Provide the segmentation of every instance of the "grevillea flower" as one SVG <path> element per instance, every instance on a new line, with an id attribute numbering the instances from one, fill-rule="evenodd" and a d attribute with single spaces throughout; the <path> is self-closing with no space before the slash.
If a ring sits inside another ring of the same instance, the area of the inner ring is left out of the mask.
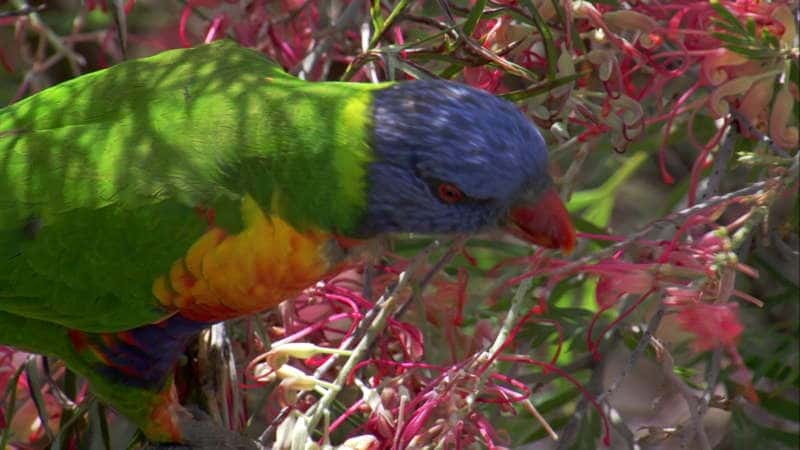
<path id="1" fill-rule="evenodd" d="M 689 302 L 679 308 L 678 321 L 683 328 L 695 336 L 691 343 L 694 350 L 700 352 L 712 349 L 719 346 L 728 347 L 734 347 L 744 328 L 738 318 L 738 305 L 735 303 L 713 304 L 698 302 Z"/>
<path id="2" fill-rule="evenodd" d="M 511 43 L 509 29 L 511 22 L 511 16 L 504 15 L 497 19 L 484 20 L 479 23 L 473 35 L 477 37 L 484 47 L 496 51 L 503 48 Z M 498 92 L 504 72 L 500 69 L 483 65 L 475 67 L 465 67 L 462 73 L 463 77 L 465 83 L 478 88 L 491 92 Z"/>
<path id="3" fill-rule="evenodd" d="M 625 294 L 642 294 L 652 289 L 655 285 L 656 278 L 652 273 L 647 270 L 641 269 L 635 269 L 628 271 L 621 271 L 600 276 L 596 288 L 596 300 L 601 309 L 606 309 L 612 306 Z M 596 268 L 602 270 L 600 263 Z"/>
<path id="4" fill-rule="evenodd" d="M 726 67 L 742 65 L 750 60 L 740 54 L 724 48 L 718 48 L 709 51 L 703 59 L 700 72 L 703 76 L 702 80 L 712 86 L 717 86 L 729 80 L 729 73 Z"/>

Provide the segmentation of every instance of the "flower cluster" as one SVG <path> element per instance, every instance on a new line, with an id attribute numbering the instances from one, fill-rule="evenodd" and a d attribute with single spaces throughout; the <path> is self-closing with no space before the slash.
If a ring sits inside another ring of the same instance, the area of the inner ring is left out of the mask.
<path id="1" fill-rule="evenodd" d="M 367 444 L 364 448 L 405 448 L 431 445 L 464 448 L 477 444 L 499 449 L 498 442 L 508 442 L 510 437 L 495 429 L 486 413 L 475 405 L 492 406 L 503 412 L 517 413 L 514 405 L 535 409 L 529 400 L 533 392 L 525 383 L 500 372 L 494 364 L 496 360 L 513 362 L 560 373 L 555 365 L 560 349 L 548 363 L 524 355 L 502 354 L 502 350 L 513 343 L 519 325 L 494 353 L 484 349 L 497 332 L 488 321 L 477 322 L 474 333 L 464 334 L 449 308 L 443 334 L 455 333 L 446 352 L 425 341 L 424 334 L 412 311 L 408 322 L 390 318 L 384 332 L 375 337 L 372 350 L 348 372 L 344 384 L 353 389 L 347 409 L 325 428 L 326 436 L 347 428 L 346 442 L 353 440 Z M 363 296 L 363 271 L 351 269 L 330 280 L 319 283 L 276 314 L 270 314 L 265 323 L 272 323 L 270 337 L 274 339 L 269 350 L 252 360 L 248 367 L 249 388 L 277 382 L 279 387 L 272 394 L 280 408 L 268 407 L 266 419 L 285 418 L 286 411 L 306 418 L 315 405 L 297 393 L 314 392 L 322 396 L 341 388 L 327 379 L 341 373 L 346 357 L 352 357 L 354 351 L 339 349 L 365 333 L 356 328 L 377 306 Z M 462 272 L 454 279 L 444 274 L 437 275 L 431 282 L 437 295 L 422 299 L 428 320 L 440 326 L 442 308 L 431 304 L 451 301 L 456 308 L 465 294 L 467 281 Z M 414 294 L 412 290 L 394 290 L 386 286 L 401 268 L 408 269 L 408 261 L 401 260 L 391 267 L 380 267 L 380 273 L 372 279 L 371 288 L 388 288 L 400 303 L 408 302 Z M 292 427 L 278 428 L 276 442 L 286 442 L 298 432 L 298 422 L 290 422 Z M 580 388 L 579 383 L 567 374 L 560 374 Z M 430 266 L 423 266 L 422 271 L 430 273 Z M 529 316 L 523 322 L 540 320 Z M 355 430 L 350 423 L 361 423 Z M 559 324 L 550 321 L 557 331 Z M 429 362 L 441 358 L 441 363 Z"/>

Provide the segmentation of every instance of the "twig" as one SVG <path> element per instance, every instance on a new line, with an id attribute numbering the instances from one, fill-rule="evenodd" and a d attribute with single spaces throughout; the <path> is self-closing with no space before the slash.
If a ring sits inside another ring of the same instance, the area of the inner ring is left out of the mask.
<path id="1" fill-rule="evenodd" d="M 332 38 L 339 32 L 350 26 L 364 2 L 363 0 L 358 0 L 350 3 L 346 8 L 335 20 L 328 30 L 325 30 L 329 33 L 317 42 L 317 43 L 298 65 L 300 68 L 297 73 L 298 78 L 305 80 L 325 51 L 329 49 L 332 43 Z"/>
<path id="2" fill-rule="evenodd" d="M 759 141 L 764 142 L 772 152 L 784 157 L 790 157 L 790 154 L 781 148 L 774 144 L 771 138 L 760 131 L 750 122 L 748 118 L 735 109 L 732 109 L 731 114 L 738 122 L 741 125 L 751 134 L 756 137 Z"/>
<path id="3" fill-rule="evenodd" d="M 711 450 L 711 446 L 709 441 L 708 436 L 702 423 L 704 417 L 700 413 L 700 403 L 693 389 L 686 384 L 674 371 L 674 361 L 669 351 L 660 344 L 656 338 L 653 338 L 653 342 L 657 343 L 661 348 L 662 361 L 661 368 L 662 373 L 667 380 L 677 389 L 686 402 L 691 418 L 691 422 L 693 426 L 693 430 L 687 431 L 683 438 L 686 442 L 696 435 L 701 450 Z"/>
<path id="4" fill-rule="evenodd" d="M 532 402 L 527 398 L 523 403 L 523 407 L 534 416 L 537 420 L 542 426 L 553 441 L 558 441 L 560 438 L 543 416 L 541 414 Z"/>
<path id="5" fill-rule="evenodd" d="M 448 19 L 453 26 L 454 31 L 462 42 L 466 45 L 469 50 L 490 61 L 495 63 L 507 72 L 511 74 L 532 82 L 539 81 L 538 77 L 527 69 L 519 65 L 499 56 L 492 51 L 484 47 L 469 36 L 465 34 L 461 28 L 455 25 L 455 21 L 450 10 L 447 1 L 439 0 L 439 4 L 442 10 L 448 15 Z"/>
<path id="6" fill-rule="evenodd" d="M 505 318 L 489 348 L 477 356 L 470 364 L 464 365 L 460 372 L 467 374 L 480 373 L 475 384 L 466 398 L 466 407 L 459 411 L 459 415 L 466 418 L 473 410 L 477 399 L 492 372 L 491 366 L 495 364 L 498 353 L 502 351 L 515 327 L 525 314 L 528 304 L 526 296 L 532 286 L 533 280 L 529 278 L 519 284 Z M 522 404 L 540 423 L 554 441 L 559 441 L 559 436 L 552 428 L 528 399 Z"/>
<path id="7" fill-rule="evenodd" d="M 718 193 L 722 178 L 726 173 L 724 170 L 728 163 L 733 153 L 734 145 L 734 140 L 731 135 L 731 127 L 728 127 L 722 139 L 719 149 L 714 157 L 714 161 L 711 173 L 707 180 L 706 186 L 698 199 L 702 202 L 706 201 L 709 197 Z"/>
<path id="8" fill-rule="evenodd" d="M 766 410 L 762 407 L 751 402 L 738 395 L 733 402 L 746 416 L 756 424 L 768 429 L 796 435 L 800 433 L 800 422 L 795 421 L 778 416 Z"/>
<path id="9" fill-rule="evenodd" d="M 480 371 L 480 375 L 475 387 L 466 399 L 467 411 L 471 411 L 476 400 L 491 372 L 485 364 L 493 364 L 498 352 L 501 350 L 518 321 L 523 314 L 525 303 L 525 294 L 531 289 L 533 278 L 528 278 L 520 283 L 511 302 L 508 312 L 492 344 L 488 349 L 477 356 L 471 364 L 465 366 L 465 370 L 471 372 Z"/>
<path id="10" fill-rule="evenodd" d="M 561 188 L 561 196 L 567 201 L 569 200 L 575 187 L 575 181 L 585 160 L 589 153 L 590 147 L 590 140 L 580 145 L 579 149 L 575 154 L 570 165 L 565 173 L 559 181 Z"/>
<path id="11" fill-rule="evenodd" d="M 462 247 L 468 238 L 467 236 L 457 236 L 448 247 L 447 251 L 433 266 L 425 275 L 421 280 L 413 295 L 400 306 L 394 316 L 395 320 L 400 320 L 410 304 L 418 300 L 429 283 L 437 273 L 443 269 L 455 256 Z"/>
<path id="12" fill-rule="evenodd" d="M 40 357 L 35 355 L 29 355 L 25 364 L 26 367 L 25 372 L 28 383 L 28 388 L 29 394 L 34 404 L 36 411 L 46 435 L 52 443 L 54 440 L 54 434 L 49 425 L 49 416 L 47 411 L 45 402 L 42 395 L 43 387 L 39 369 L 37 363 Z"/>
<path id="13" fill-rule="evenodd" d="M 586 410 L 590 403 L 587 396 L 583 396 L 576 406 L 571 418 L 567 425 L 563 428 L 557 448 L 557 450 L 564 450 L 572 447 L 573 442 L 575 435 L 580 429 L 579 424 L 586 414 Z M 586 391 L 590 394 L 599 391 L 602 387 L 602 373 L 601 366 L 598 365 L 593 368 L 590 379 L 586 386 Z"/>
<path id="14" fill-rule="evenodd" d="M 200 389 L 207 404 L 209 413 L 224 426 L 232 431 L 241 428 L 242 406 L 244 402 L 239 385 L 239 381 L 235 363 L 232 352 L 231 343 L 224 323 L 218 323 L 203 332 L 199 340 L 198 360 Z"/>
<path id="15" fill-rule="evenodd" d="M 376 30 L 375 31 L 369 44 L 369 48 L 374 48 L 389 29 L 392 27 L 399 16 L 405 9 L 407 7 L 410 0 L 400 0 L 384 21 L 380 29 Z"/>
<path id="16" fill-rule="evenodd" d="M 596 399 L 598 403 L 604 401 L 606 397 L 610 396 L 621 384 L 627 375 L 633 368 L 643 353 L 647 345 L 650 343 L 654 333 L 656 332 L 665 313 L 666 309 L 665 305 L 662 303 L 650 320 L 647 327 L 634 350 L 631 353 L 626 364 L 608 388 L 601 394 Z"/>
<path id="17" fill-rule="evenodd" d="M 652 222 L 636 232 L 632 234 L 625 240 L 578 259 L 570 263 L 555 269 L 549 273 L 552 275 L 568 273 L 594 260 L 606 258 L 623 249 L 637 242 L 646 236 L 656 227 L 666 223 L 671 223 L 678 220 L 695 214 L 708 208 L 722 204 L 738 197 L 750 195 L 757 193 L 763 189 L 771 182 L 780 182 L 784 179 L 780 177 L 773 178 L 753 183 L 741 189 L 713 197 L 705 201 L 679 211 L 674 212 L 662 218 Z"/>
<path id="18" fill-rule="evenodd" d="M 0 18 L 16 17 L 21 16 L 28 15 L 32 13 L 41 11 L 45 9 L 45 5 L 39 5 L 35 7 L 28 6 L 14 11 L 4 11 L 0 12 Z"/>
<path id="19" fill-rule="evenodd" d="M 706 387 L 700 400 L 697 409 L 697 415 L 701 423 L 707 411 L 713 394 L 716 387 L 719 375 L 723 350 L 721 346 L 718 346 L 713 352 L 706 378 Z M 694 433 L 690 431 L 683 436 L 683 442 L 688 443 L 691 439 Z"/>
<path id="20" fill-rule="evenodd" d="M 110 8 L 114 21 L 116 29 L 116 35 L 122 55 L 122 59 L 126 60 L 128 55 L 127 51 L 128 43 L 127 16 L 124 10 L 124 5 L 121 0 L 114 0 L 113 4 Z"/>
<path id="21" fill-rule="evenodd" d="M 64 45 L 60 36 L 58 35 L 44 23 L 39 15 L 36 11 L 32 11 L 28 15 L 32 25 L 40 30 L 44 34 L 46 38 L 55 49 L 57 53 L 63 55 L 67 60 L 70 66 L 72 73 L 76 76 L 80 75 L 80 66 L 84 66 L 86 62 L 84 58 L 70 48 Z M 12 4 L 19 9 L 32 9 L 25 0 L 12 0 Z"/>

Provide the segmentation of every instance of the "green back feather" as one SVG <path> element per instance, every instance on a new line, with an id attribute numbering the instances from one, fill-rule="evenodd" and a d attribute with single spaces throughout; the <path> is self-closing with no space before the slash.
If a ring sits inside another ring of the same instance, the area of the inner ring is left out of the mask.
<path id="1" fill-rule="evenodd" d="M 149 58 L 128 62 L 68 81 L 0 110 L 0 310 L 90 331 L 118 331 L 157 321 L 169 314 L 158 305 L 151 292 L 151 281 L 170 267 L 208 227 L 194 209 L 197 205 L 216 209 L 218 224 L 235 233 L 241 226 L 239 207 L 244 194 L 251 194 L 264 209 L 279 215 L 300 229 L 313 228 L 347 235 L 353 231 L 365 209 L 365 166 L 369 159 L 371 91 L 385 85 L 338 83 L 308 83 L 292 77 L 258 53 L 224 40 L 194 49 L 168 51 Z"/>

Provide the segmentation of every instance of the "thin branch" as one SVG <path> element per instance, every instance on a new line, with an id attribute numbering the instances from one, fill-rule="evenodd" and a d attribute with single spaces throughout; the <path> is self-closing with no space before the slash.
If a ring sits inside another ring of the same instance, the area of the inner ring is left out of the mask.
<path id="1" fill-rule="evenodd" d="M 781 148 L 777 146 L 769 136 L 763 133 L 750 122 L 748 118 L 735 109 L 730 112 L 731 114 L 738 122 L 742 126 L 751 134 L 757 138 L 760 141 L 766 144 L 769 149 L 774 153 L 784 157 L 790 157 L 791 155 Z"/>
<path id="2" fill-rule="evenodd" d="M 633 368 L 643 353 L 646 347 L 650 342 L 658 328 L 663 317 L 666 309 L 665 305 L 661 304 L 658 309 L 649 322 L 647 328 L 642 335 L 635 348 L 631 353 L 626 364 L 608 388 L 600 395 L 596 399 L 599 403 L 603 401 L 614 392 L 621 384 L 627 375 Z"/>
<path id="3" fill-rule="evenodd" d="M 778 416 L 768 411 L 762 407 L 747 400 L 741 396 L 737 396 L 733 401 L 736 406 L 754 423 L 769 429 L 795 435 L 800 434 L 800 422 L 795 421 Z"/>
<path id="4" fill-rule="evenodd" d="M 63 55 L 67 60 L 70 66 L 72 73 L 76 76 L 80 75 L 80 67 L 86 64 L 85 59 L 79 54 L 75 52 L 69 47 L 64 44 L 61 37 L 57 34 L 43 22 L 40 15 L 35 11 L 31 11 L 28 15 L 32 25 L 45 35 L 46 38 L 59 55 Z M 25 0 L 12 0 L 12 4 L 21 10 L 34 9 L 29 6 Z"/>
<path id="5" fill-rule="evenodd" d="M 399 320 L 413 302 L 418 301 L 424 290 L 436 274 L 442 270 L 456 255 L 468 238 L 465 236 L 457 236 L 448 247 L 447 251 L 433 266 L 425 275 L 421 280 L 413 295 L 400 306 L 394 316 L 395 320 Z"/>
<path id="6" fill-rule="evenodd" d="M 11 11 L 4 11 L 0 12 L 0 18 L 18 17 L 19 16 L 29 15 L 35 12 L 39 12 L 45 10 L 45 5 L 37 5 L 36 7 L 28 6 L 22 8 L 17 10 Z"/>
<path id="7" fill-rule="evenodd" d="M 587 396 L 583 396 L 576 406 L 571 418 L 567 425 L 563 428 L 558 445 L 555 449 L 560 450 L 564 450 L 571 448 L 576 435 L 580 430 L 579 424 L 583 419 L 587 413 L 587 409 L 590 403 Z M 586 385 L 586 391 L 590 394 L 598 391 L 602 389 L 602 379 L 603 381 L 601 366 L 598 365 L 593 368 L 589 382 Z"/>
<path id="8" fill-rule="evenodd" d="M 362 6 L 365 0 L 357 0 L 350 3 L 346 8 L 334 21 L 326 31 L 326 35 L 317 41 L 311 50 L 298 65 L 299 69 L 297 73 L 298 78 L 305 80 L 316 65 L 320 58 L 332 45 L 334 36 L 336 36 L 342 31 L 354 23 L 358 13 Z"/>
<path id="9" fill-rule="evenodd" d="M 703 415 L 700 414 L 700 402 L 693 389 L 686 384 L 674 371 L 674 361 L 668 350 L 662 346 L 655 337 L 652 341 L 661 347 L 661 371 L 664 376 L 678 391 L 686 403 L 690 414 L 690 418 L 692 429 L 687 431 L 684 435 L 684 443 L 688 442 L 692 437 L 696 435 L 700 450 L 711 450 L 711 446 L 707 434 L 703 425 Z"/>
<path id="10" fill-rule="evenodd" d="M 617 252 L 630 246 L 647 236 L 655 228 L 696 214 L 708 208 L 720 205 L 738 197 L 746 196 L 759 193 L 772 182 L 783 182 L 785 177 L 777 177 L 753 183 L 741 189 L 713 197 L 705 201 L 679 211 L 674 212 L 662 218 L 652 222 L 622 241 L 557 268 L 550 272 L 551 275 L 568 273 L 592 261 L 609 257 Z"/>
<path id="11" fill-rule="evenodd" d="M 715 155 L 711 173 L 707 179 L 706 185 L 702 193 L 699 197 L 700 202 L 704 202 L 710 197 L 718 193 L 723 176 L 728 174 L 724 171 L 733 153 L 735 139 L 732 138 L 731 127 L 728 127 L 723 137 L 718 150 Z"/>

